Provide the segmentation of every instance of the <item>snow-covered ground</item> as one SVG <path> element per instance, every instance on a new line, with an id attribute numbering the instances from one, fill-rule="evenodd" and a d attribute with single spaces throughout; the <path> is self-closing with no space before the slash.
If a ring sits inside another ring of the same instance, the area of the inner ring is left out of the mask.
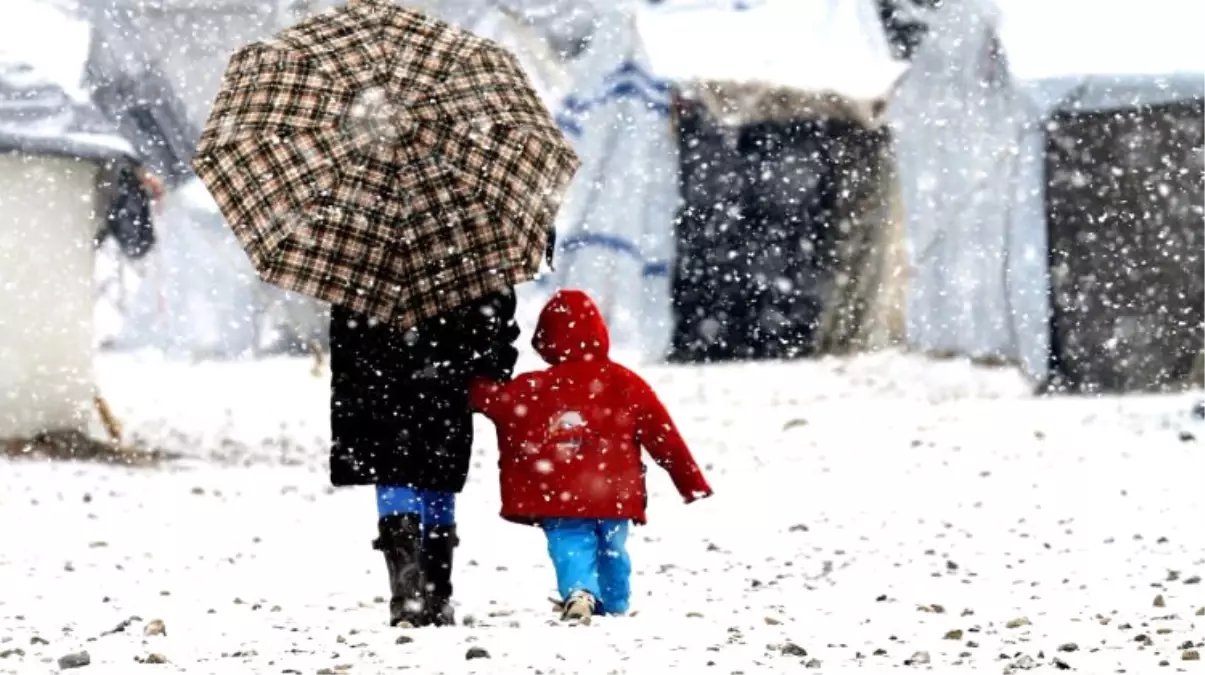
<path id="1" fill-rule="evenodd" d="M 651 524 L 633 536 L 635 616 L 597 620 L 591 627 L 561 626 L 549 609 L 553 578 L 538 531 L 500 522 L 491 432 L 483 428 L 477 465 L 460 507 L 463 537 L 455 578 L 464 627 L 407 631 L 386 627 L 384 564 L 369 545 L 376 522 L 369 490 L 329 490 L 325 476 L 327 376 L 302 360 L 199 365 L 110 356 L 98 363 L 102 391 L 133 433 L 193 457 L 162 470 L 0 460 L 0 673 L 54 673 L 62 656 L 86 650 L 92 661 L 80 673 L 350 673 L 724 673 L 796 672 L 812 659 L 822 672 L 880 672 L 927 652 L 915 668 L 932 672 L 1001 672 L 1011 665 L 1055 670 L 1055 659 L 1085 673 L 1200 671 L 1203 664 L 1181 659 L 1205 640 L 1205 470 L 1205 432 L 1188 415 L 1195 396 L 1034 400 L 1014 373 L 893 355 L 809 363 L 642 369 L 667 400 L 718 493 L 689 508 L 678 501 L 664 475 L 652 473 Z M 162 619 L 167 635 L 145 637 L 144 627 Z M 490 659 L 465 659 L 472 646 L 488 651 Z M 165 656 L 166 665 L 138 665 L 153 653 Z"/>

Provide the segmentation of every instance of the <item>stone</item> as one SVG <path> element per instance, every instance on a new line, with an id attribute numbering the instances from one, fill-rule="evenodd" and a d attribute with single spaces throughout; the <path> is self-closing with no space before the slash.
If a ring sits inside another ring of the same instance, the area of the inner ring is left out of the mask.
<path id="1" fill-rule="evenodd" d="M 488 651 L 480 647 L 475 646 L 469 648 L 466 653 L 465 660 L 484 659 L 492 658 L 491 657 Z"/>
<path id="2" fill-rule="evenodd" d="M 86 650 L 81 652 L 66 654 L 58 659 L 58 665 L 61 670 L 80 668 L 90 665 L 91 661 L 90 655 Z"/>
<path id="3" fill-rule="evenodd" d="M 802 647 L 791 642 L 787 642 L 780 647 L 781 654 L 785 656 L 804 657 L 808 656 L 807 651 Z"/>

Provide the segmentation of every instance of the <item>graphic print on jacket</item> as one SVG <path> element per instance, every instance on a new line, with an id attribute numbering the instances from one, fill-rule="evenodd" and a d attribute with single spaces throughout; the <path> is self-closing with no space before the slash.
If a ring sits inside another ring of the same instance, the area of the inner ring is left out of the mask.
<path id="1" fill-rule="evenodd" d="M 521 375 L 505 385 L 480 381 L 472 387 L 472 404 L 494 422 L 498 438 L 503 517 L 520 523 L 552 518 L 631 519 L 639 523 L 645 522 L 646 491 L 641 457 L 642 447 L 670 475 L 681 496 L 689 502 L 712 492 L 667 411 L 649 385 L 635 373 L 609 359 L 609 334 L 596 305 L 581 291 L 559 291 L 543 309 L 532 344 L 550 368 Z"/>

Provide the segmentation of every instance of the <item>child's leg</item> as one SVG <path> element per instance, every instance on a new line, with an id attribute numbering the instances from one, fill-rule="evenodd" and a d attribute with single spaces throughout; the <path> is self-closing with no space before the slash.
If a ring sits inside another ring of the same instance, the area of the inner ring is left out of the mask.
<path id="1" fill-rule="evenodd" d="M 602 609 L 609 614 L 624 614 L 629 610 L 631 563 L 626 544 L 629 528 L 629 520 L 598 520 L 598 538 L 599 546 L 598 569 Z"/>
<path id="2" fill-rule="evenodd" d="M 576 518 L 546 519 L 542 524 L 548 540 L 548 551 L 555 569 L 559 593 L 563 600 L 568 600 L 575 591 L 585 591 L 597 599 L 600 594 L 597 556 L 599 545 L 595 520 Z"/>
<path id="3" fill-rule="evenodd" d="M 422 501 L 417 491 L 407 486 L 397 486 L 377 485 L 376 489 L 378 512 L 378 518 L 412 514 L 422 516 Z"/>

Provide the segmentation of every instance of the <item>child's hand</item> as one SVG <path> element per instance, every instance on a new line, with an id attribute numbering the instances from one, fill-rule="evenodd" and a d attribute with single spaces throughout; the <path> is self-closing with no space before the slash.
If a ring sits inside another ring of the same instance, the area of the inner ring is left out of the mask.
<path id="1" fill-rule="evenodd" d="M 686 504 L 689 504 L 696 501 L 710 497 L 715 493 L 709 489 L 705 491 L 692 491 L 686 495 L 684 500 Z"/>
<path id="2" fill-rule="evenodd" d="M 479 412 L 489 416 L 492 404 L 501 390 L 503 385 L 486 378 L 477 378 L 471 383 L 469 391 L 469 397 L 470 405 L 475 412 Z"/>

